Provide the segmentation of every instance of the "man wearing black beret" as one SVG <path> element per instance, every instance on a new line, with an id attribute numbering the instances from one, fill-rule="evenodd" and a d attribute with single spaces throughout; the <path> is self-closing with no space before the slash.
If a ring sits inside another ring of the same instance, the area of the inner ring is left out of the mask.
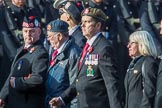
<path id="1" fill-rule="evenodd" d="M 44 108 L 45 90 L 45 83 L 48 65 L 48 54 L 44 48 L 40 41 L 41 30 L 39 21 L 34 17 L 36 16 L 30 16 L 29 18 L 25 18 L 22 25 L 22 30 L 24 42 L 24 45 L 17 50 L 17 53 L 13 61 L 10 73 L 0 93 L 0 106 L 4 105 L 3 104 L 7 105 L 7 108 Z"/>
<path id="2" fill-rule="evenodd" d="M 54 107 L 57 108 L 61 105 L 66 105 L 76 96 L 77 96 L 78 102 L 78 108 L 121 108 L 121 102 L 118 100 L 120 99 L 119 94 L 118 76 L 117 67 L 116 63 L 114 50 L 111 43 L 103 36 L 101 32 L 104 27 L 104 24 L 107 19 L 107 18 L 103 11 L 99 9 L 95 8 L 87 8 L 83 10 L 82 15 L 82 23 L 81 28 L 82 26 L 83 35 L 87 38 L 87 42 L 83 49 L 82 53 L 79 59 L 77 64 L 78 66 L 76 79 L 74 84 L 73 84 L 60 95 L 60 97 L 56 97 L 51 100 L 49 104 Z"/>
<path id="3" fill-rule="evenodd" d="M 79 24 L 81 21 L 81 13 L 83 9 L 82 4 L 79 2 L 67 1 L 69 2 L 66 2 L 64 6 L 61 8 L 59 8 L 60 18 L 62 20 L 68 23 L 69 25 L 69 35 L 73 37 L 75 41 L 76 45 L 77 44 L 82 50 L 84 46 L 86 41 L 86 38 L 83 36 L 81 28 Z"/>
<path id="4" fill-rule="evenodd" d="M 46 100 L 45 98 L 46 104 L 46 108 L 50 108 L 49 101 L 54 97 L 61 95 L 61 93 L 67 89 L 75 80 L 77 72 L 75 70 L 77 67 L 76 63 L 81 51 L 79 47 L 75 44 L 73 37 L 69 36 L 68 33 L 68 27 L 69 25 L 65 22 L 61 20 L 53 20 L 55 21 L 51 21 L 47 26 L 47 39 L 50 43 L 51 47 L 52 47 L 53 51 L 50 55 L 49 66 L 48 73 L 48 77 L 46 83 Z M 61 106 L 61 108 L 69 108 L 69 106 L 70 104 L 70 108 L 76 108 L 76 101 L 74 102 L 65 106 Z"/>

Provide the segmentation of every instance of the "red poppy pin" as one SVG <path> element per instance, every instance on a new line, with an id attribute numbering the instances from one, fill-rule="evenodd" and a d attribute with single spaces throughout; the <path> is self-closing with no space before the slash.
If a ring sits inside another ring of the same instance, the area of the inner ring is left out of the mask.
<path id="1" fill-rule="evenodd" d="M 88 48 L 88 52 L 91 53 L 93 50 L 92 46 L 91 46 Z"/>
<path id="2" fill-rule="evenodd" d="M 34 16 L 30 16 L 29 19 L 32 20 L 36 17 Z"/>
<path id="3" fill-rule="evenodd" d="M 33 52 L 35 49 L 35 47 L 32 47 L 29 52 L 32 53 L 33 53 Z"/>
<path id="4" fill-rule="evenodd" d="M 81 4 L 82 3 L 78 2 L 76 3 L 77 7 L 81 7 Z"/>
<path id="5" fill-rule="evenodd" d="M 49 30 L 49 32 L 52 28 L 53 27 L 49 24 L 48 26 L 47 24 L 47 30 Z"/>

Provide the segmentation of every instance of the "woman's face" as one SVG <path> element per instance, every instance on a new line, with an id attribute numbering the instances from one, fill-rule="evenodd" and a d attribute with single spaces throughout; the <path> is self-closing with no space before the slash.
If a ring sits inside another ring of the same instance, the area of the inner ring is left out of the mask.
<path id="1" fill-rule="evenodd" d="M 137 42 L 131 41 L 130 40 L 127 46 L 129 54 L 130 57 L 133 58 L 139 55 L 140 55 L 138 46 L 139 46 Z"/>

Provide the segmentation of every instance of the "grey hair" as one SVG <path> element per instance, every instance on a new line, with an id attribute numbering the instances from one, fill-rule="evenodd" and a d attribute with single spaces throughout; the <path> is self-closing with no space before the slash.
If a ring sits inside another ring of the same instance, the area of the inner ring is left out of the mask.
<path id="1" fill-rule="evenodd" d="M 130 36 L 130 40 L 131 40 L 138 43 L 138 46 L 140 54 L 144 56 L 149 55 L 149 56 L 153 56 L 155 58 L 159 57 L 158 56 L 157 47 L 154 40 L 152 36 L 149 32 L 145 31 L 135 31 L 137 32 L 133 32 Z"/>

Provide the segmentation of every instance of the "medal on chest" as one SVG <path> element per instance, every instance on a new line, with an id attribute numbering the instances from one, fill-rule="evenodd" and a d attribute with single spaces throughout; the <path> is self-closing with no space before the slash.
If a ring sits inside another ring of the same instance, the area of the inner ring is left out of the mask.
<path id="1" fill-rule="evenodd" d="M 88 65 L 88 67 L 86 71 L 86 76 L 94 76 L 94 71 L 91 65 Z"/>
<path id="2" fill-rule="evenodd" d="M 85 58 L 85 65 L 98 65 L 98 54 L 87 54 Z"/>
<path id="3" fill-rule="evenodd" d="M 23 62 L 21 59 L 18 63 L 18 65 L 17 69 L 20 70 L 22 66 Z"/>

